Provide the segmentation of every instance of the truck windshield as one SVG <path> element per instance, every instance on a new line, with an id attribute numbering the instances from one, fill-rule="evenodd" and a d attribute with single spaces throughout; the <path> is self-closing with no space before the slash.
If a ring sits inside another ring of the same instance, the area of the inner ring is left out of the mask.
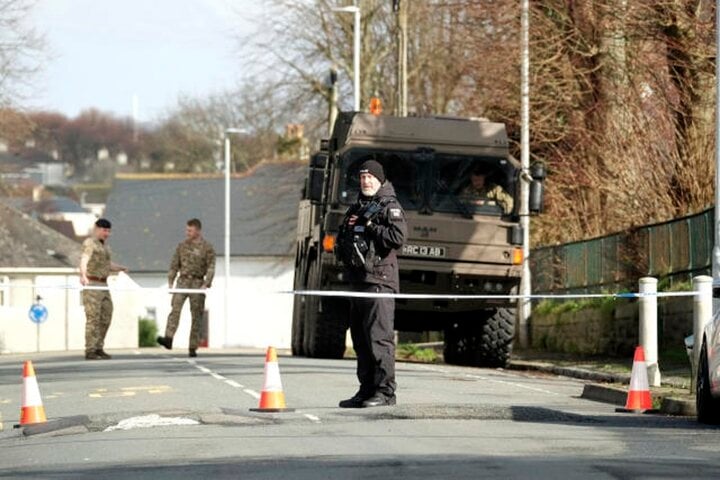
<path id="1" fill-rule="evenodd" d="M 366 160 L 373 157 L 383 165 L 387 179 L 393 184 L 399 201 L 405 210 L 417 210 L 424 213 L 439 212 L 459 213 L 465 216 L 475 214 L 500 215 L 513 213 L 515 209 L 515 167 L 506 159 L 440 154 L 431 151 L 395 152 L 363 150 L 349 150 L 341 159 L 338 200 L 346 204 L 354 203 L 357 199 L 359 188 L 358 168 Z"/>

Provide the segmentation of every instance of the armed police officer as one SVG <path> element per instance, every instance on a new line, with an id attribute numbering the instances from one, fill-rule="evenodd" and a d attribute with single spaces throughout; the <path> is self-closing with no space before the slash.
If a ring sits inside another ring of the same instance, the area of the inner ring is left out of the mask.
<path id="1" fill-rule="evenodd" d="M 346 269 L 346 276 L 355 291 L 373 293 L 398 293 L 399 287 L 397 252 L 403 245 L 407 229 L 404 211 L 398 201 L 392 184 L 386 180 L 383 166 L 375 160 L 367 160 L 361 164 L 359 171 L 360 191 L 357 202 L 348 209 L 339 231 L 336 252 Z M 358 392 L 354 396 L 339 403 L 341 408 L 359 408 L 392 405 L 396 403 L 394 320 L 395 303 L 393 298 L 354 298 L 350 298 L 350 329 L 357 360 L 357 375 L 360 385 Z"/>

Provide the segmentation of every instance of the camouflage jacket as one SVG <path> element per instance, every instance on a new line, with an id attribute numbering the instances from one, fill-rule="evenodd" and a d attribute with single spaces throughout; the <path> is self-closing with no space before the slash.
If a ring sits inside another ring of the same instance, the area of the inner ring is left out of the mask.
<path id="1" fill-rule="evenodd" d="M 470 185 L 463 190 L 461 194 L 461 198 L 471 200 L 469 201 L 485 199 L 495 200 L 499 206 L 503 209 L 504 214 L 509 214 L 513 211 L 514 201 L 512 196 L 506 192 L 498 185 L 490 184 L 479 190 Z"/>
<path id="2" fill-rule="evenodd" d="M 98 278 L 107 278 L 111 270 L 111 252 L 109 247 L 106 243 L 102 242 L 98 239 L 90 237 L 85 240 L 82 245 L 82 256 L 88 256 L 88 261 L 86 271 L 86 275 Z"/>
<path id="3" fill-rule="evenodd" d="M 198 280 L 203 279 L 206 286 L 211 286 L 215 271 L 215 252 L 213 246 L 203 238 L 196 241 L 186 240 L 178 244 L 170 265 L 168 276 L 168 282 L 171 286 L 179 273 L 180 279 L 189 280 L 194 279 Z"/>

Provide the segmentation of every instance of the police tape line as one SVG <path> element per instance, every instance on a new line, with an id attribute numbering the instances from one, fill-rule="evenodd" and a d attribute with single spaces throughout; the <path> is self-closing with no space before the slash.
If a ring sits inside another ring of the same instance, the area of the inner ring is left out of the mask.
<path id="1" fill-rule="evenodd" d="M 387 298 L 413 300 L 514 300 L 527 299 L 531 300 L 554 299 L 612 298 L 621 299 L 656 297 L 679 297 L 696 296 L 702 293 L 698 291 L 652 292 L 591 293 L 581 294 L 448 294 L 392 293 L 331 290 L 282 290 L 258 293 L 330 297 L 361 298 Z M 59 284 L 55 285 L 27 284 L 9 284 L 0 284 L 0 287 L 72 290 L 93 290 L 119 292 L 146 291 L 148 290 L 171 294 L 177 293 L 198 294 L 207 294 L 209 289 L 150 287 L 132 286 L 128 287 L 112 286 Z"/>
<path id="2" fill-rule="evenodd" d="M 75 284 L 57 284 L 53 285 L 39 284 L 24 284 L 0 283 L 0 289 L 5 288 L 22 288 L 45 289 L 74 290 L 84 291 L 82 290 L 107 291 L 115 292 L 122 291 L 136 291 L 153 290 L 162 293 L 174 293 L 207 294 L 209 289 L 176 288 L 160 287 L 143 287 L 139 286 L 125 287 L 110 286 L 88 285 L 84 286 Z"/>

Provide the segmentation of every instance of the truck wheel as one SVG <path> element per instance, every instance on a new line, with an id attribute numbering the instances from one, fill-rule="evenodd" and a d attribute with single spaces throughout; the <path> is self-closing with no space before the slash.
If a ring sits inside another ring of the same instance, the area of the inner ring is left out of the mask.
<path id="1" fill-rule="evenodd" d="M 444 351 L 444 358 L 447 363 L 452 364 L 485 367 L 506 367 L 511 352 L 514 333 L 515 315 L 515 309 L 502 309 L 487 311 L 485 316 L 480 318 L 458 320 L 445 330 Z"/>
<path id="2" fill-rule="evenodd" d="M 696 385 L 696 402 L 697 418 L 698 422 L 708 424 L 716 424 L 720 423 L 720 400 L 713 397 L 710 390 L 708 361 L 705 342 L 702 347 L 699 361 Z"/>
<path id="3" fill-rule="evenodd" d="M 291 334 L 291 347 L 293 356 L 301 356 L 305 355 L 304 344 L 304 335 L 305 309 L 307 298 L 306 296 L 294 295 L 293 302 L 293 310 Z M 304 262 L 302 262 L 297 268 L 295 273 L 294 290 L 306 289 L 306 279 L 305 275 Z"/>
<path id="4" fill-rule="evenodd" d="M 347 321 L 339 316 L 341 300 L 327 297 L 307 296 L 305 302 L 305 314 L 303 347 L 305 355 L 312 358 L 330 358 L 339 359 L 343 357 L 345 349 L 345 336 L 347 328 Z M 307 285 L 309 290 L 321 290 L 325 287 L 321 283 L 319 261 L 312 261 L 309 268 Z"/>
<path id="5" fill-rule="evenodd" d="M 489 317 L 483 326 L 478 353 L 476 360 L 477 366 L 496 367 L 506 367 L 510 357 L 515 328 L 516 313 L 516 309 L 502 308 L 498 308 L 493 315 Z"/>

